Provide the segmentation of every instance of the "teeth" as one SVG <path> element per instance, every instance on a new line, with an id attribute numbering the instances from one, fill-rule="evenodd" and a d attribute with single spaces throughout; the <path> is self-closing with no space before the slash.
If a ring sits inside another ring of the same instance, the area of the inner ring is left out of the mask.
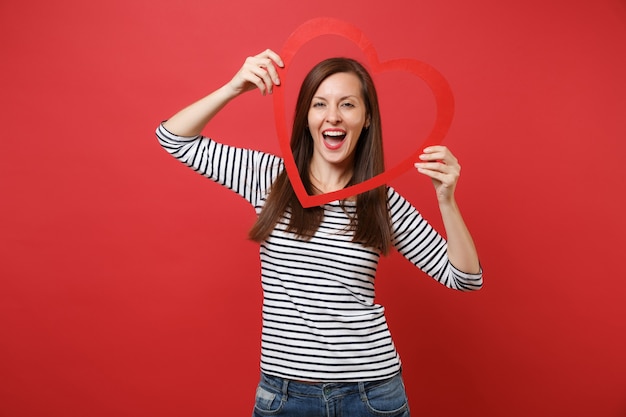
<path id="1" fill-rule="evenodd" d="M 345 133 L 338 131 L 327 131 L 329 132 L 324 132 L 324 135 L 327 136 L 336 137 L 345 136 Z"/>

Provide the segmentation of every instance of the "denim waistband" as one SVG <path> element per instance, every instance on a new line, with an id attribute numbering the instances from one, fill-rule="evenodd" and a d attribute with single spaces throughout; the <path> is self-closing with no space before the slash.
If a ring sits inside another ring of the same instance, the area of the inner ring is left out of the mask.
<path id="1" fill-rule="evenodd" d="M 363 393 L 369 389 L 388 382 L 393 379 L 400 377 L 400 373 L 388 378 L 379 380 L 352 382 L 311 382 L 292 380 L 268 374 L 261 372 L 261 380 L 265 383 L 271 386 L 285 394 L 297 394 L 307 396 L 342 396 L 360 392 Z"/>

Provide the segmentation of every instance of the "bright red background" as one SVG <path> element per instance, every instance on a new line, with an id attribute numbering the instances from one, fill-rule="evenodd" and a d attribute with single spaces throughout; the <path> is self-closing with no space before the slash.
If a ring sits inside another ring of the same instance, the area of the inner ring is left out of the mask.
<path id="1" fill-rule="evenodd" d="M 159 121 L 228 80 L 247 56 L 268 47 L 278 50 L 295 27 L 314 17 L 329 16 L 349 21 L 365 32 L 383 60 L 406 57 L 425 61 L 443 73 L 453 88 L 457 105 L 453 126 L 445 141 L 464 165 L 457 196 L 478 245 L 485 271 L 485 288 L 477 294 L 462 294 L 444 289 L 394 254 L 381 263 L 378 290 L 405 365 L 408 392 L 414 416 L 626 416 L 626 277 L 624 272 L 626 111 L 626 6 L 623 0 L 569 1 L 430 0 L 377 2 L 321 0 L 311 4 L 287 2 L 112 1 L 97 3 L 73 0 L 26 2 L 11 0 L 0 4 L 1 73 L 0 232 L 0 416 L 250 416 L 258 372 L 261 300 L 257 246 L 244 238 L 255 216 L 245 201 L 180 165 L 159 148 L 153 133 Z M 277 152 L 271 99 L 252 93 L 231 104 L 214 122 L 210 134 L 229 143 Z M 391 183 L 439 227 L 440 223 L 430 183 L 411 171 Z M 420 132 L 419 118 L 410 113 L 386 124 L 390 157 L 412 149 L 411 129 Z M 389 105 L 384 114 L 390 121 L 419 90 L 381 87 Z M 335 38 L 321 43 L 331 56 L 344 48 Z"/>

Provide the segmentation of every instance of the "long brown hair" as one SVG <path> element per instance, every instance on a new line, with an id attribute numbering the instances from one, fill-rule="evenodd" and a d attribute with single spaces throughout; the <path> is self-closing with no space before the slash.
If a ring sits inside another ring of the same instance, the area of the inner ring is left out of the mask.
<path id="1" fill-rule="evenodd" d="M 309 72 L 303 81 L 297 100 L 290 145 L 303 184 L 309 196 L 315 192 L 308 171 L 313 152 L 313 139 L 307 126 L 309 109 L 315 93 L 322 82 L 328 77 L 336 73 L 350 73 L 356 75 L 360 81 L 362 93 L 370 123 L 368 127 L 363 129 L 355 150 L 353 175 L 347 186 L 357 184 L 384 172 L 384 161 L 381 120 L 377 95 L 373 81 L 369 73 L 358 61 L 348 58 L 330 58 L 319 63 Z M 253 241 L 261 242 L 267 239 L 284 213 L 289 212 L 289 223 L 286 230 L 308 240 L 317 230 L 323 219 L 323 207 L 303 208 L 298 199 L 284 169 L 277 177 L 271 188 L 268 198 L 256 222 L 248 234 Z M 391 243 L 391 228 L 388 209 L 386 186 L 381 186 L 356 196 L 356 218 L 351 218 L 350 226 L 354 233 L 353 241 L 375 248 L 386 254 Z"/>

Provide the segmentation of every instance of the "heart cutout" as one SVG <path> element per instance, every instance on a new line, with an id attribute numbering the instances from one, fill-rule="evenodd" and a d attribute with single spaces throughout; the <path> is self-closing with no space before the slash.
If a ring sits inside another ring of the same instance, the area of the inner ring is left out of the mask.
<path id="1" fill-rule="evenodd" d="M 288 176 L 296 195 L 304 208 L 322 205 L 332 201 L 345 199 L 387 183 L 413 167 L 423 149 L 428 146 L 440 144 L 448 131 L 452 121 L 454 112 L 454 99 L 450 86 L 443 76 L 431 66 L 415 59 L 405 58 L 379 62 L 375 48 L 360 29 L 346 22 L 332 18 L 316 18 L 301 25 L 291 34 L 285 43 L 281 52 L 285 68 L 279 69 L 281 78 L 285 79 L 292 61 L 299 49 L 308 42 L 323 35 L 337 35 L 345 38 L 354 43 L 365 55 L 369 69 L 373 75 L 391 71 L 403 71 L 422 79 L 432 91 L 435 99 L 436 111 L 434 126 L 417 149 L 391 168 L 387 168 L 383 173 L 360 183 L 333 192 L 316 195 L 309 195 L 303 185 L 291 150 L 289 132 L 285 115 L 285 105 L 284 88 L 274 88 L 273 97 L 275 123 L 279 142 Z"/>

